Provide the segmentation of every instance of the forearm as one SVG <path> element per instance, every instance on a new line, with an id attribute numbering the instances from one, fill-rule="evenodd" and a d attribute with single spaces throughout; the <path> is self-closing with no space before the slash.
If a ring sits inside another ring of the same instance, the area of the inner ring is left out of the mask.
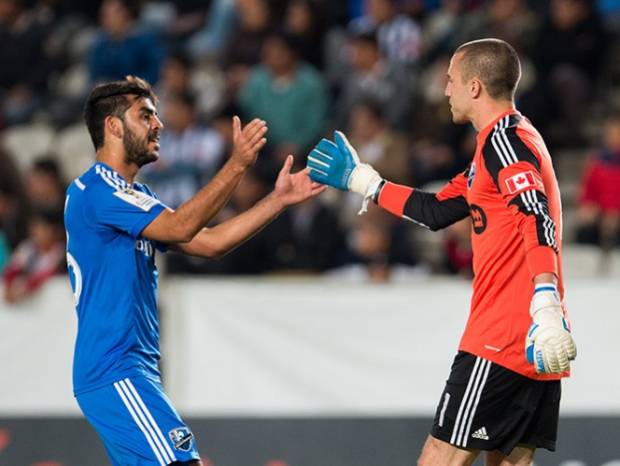
<path id="1" fill-rule="evenodd" d="M 396 215 L 422 225 L 434 231 L 441 229 L 467 217 L 469 213 L 469 207 L 463 196 L 441 199 L 434 193 L 429 193 L 408 187 L 386 182 L 382 187 L 375 200 L 379 206 Z"/>
<path id="2" fill-rule="evenodd" d="M 234 161 L 229 160 L 210 182 L 194 196 L 184 203 L 172 214 L 174 218 L 173 222 L 182 227 L 182 237 L 191 239 L 205 226 L 213 219 L 226 203 L 237 186 L 246 170 L 246 167 Z"/>
<path id="3" fill-rule="evenodd" d="M 217 214 L 227 201 L 238 184 L 247 168 L 255 162 L 258 152 L 266 142 L 264 135 L 268 131 L 264 121 L 255 119 L 242 130 L 240 121 L 238 117 L 233 117 L 233 150 L 230 158 L 209 184 L 190 199 L 181 205 L 176 211 L 166 210 L 162 212 L 142 231 L 142 235 L 150 239 L 168 243 L 181 243 L 191 241 L 202 228 Z"/>
<path id="4" fill-rule="evenodd" d="M 540 273 L 534 277 L 534 284 L 547 283 L 552 283 L 556 285 L 558 281 L 557 276 L 553 273 Z"/>
<path id="5" fill-rule="evenodd" d="M 191 242 L 178 245 L 177 249 L 187 254 L 204 257 L 218 258 L 230 252 L 251 238 L 277 217 L 284 210 L 284 206 L 273 193 L 268 195 L 247 211 L 224 222 L 212 228 L 202 230 Z"/>

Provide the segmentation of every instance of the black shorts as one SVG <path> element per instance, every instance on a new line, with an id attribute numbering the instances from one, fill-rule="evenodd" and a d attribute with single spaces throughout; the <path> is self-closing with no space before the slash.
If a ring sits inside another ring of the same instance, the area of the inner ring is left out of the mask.
<path id="1" fill-rule="evenodd" d="M 436 413 L 431 435 L 460 448 L 492 451 L 498 450 L 507 455 L 519 444 L 526 444 L 554 451 L 556 442 L 561 392 L 561 381 L 539 381 L 528 378 L 482 358 L 460 351 L 456 356 Z"/>

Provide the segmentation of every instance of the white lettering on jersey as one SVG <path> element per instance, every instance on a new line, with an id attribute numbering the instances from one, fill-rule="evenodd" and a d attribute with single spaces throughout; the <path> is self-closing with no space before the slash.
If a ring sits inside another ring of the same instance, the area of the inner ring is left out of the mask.
<path id="1" fill-rule="evenodd" d="M 143 252 L 144 255 L 148 257 L 152 257 L 154 254 L 154 249 L 152 244 L 150 240 L 140 239 L 135 242 L 135 249 L 139 251 Z"/>
<path id="2" fill-rule="evenodd" d="M 114 195 L 128 203 L 148 212 L 154 205 L 160 204 L 159 200 L 156 199 L 142 192 L 127 188 L 128 189 L 118 190 L 113 193 Z"/>

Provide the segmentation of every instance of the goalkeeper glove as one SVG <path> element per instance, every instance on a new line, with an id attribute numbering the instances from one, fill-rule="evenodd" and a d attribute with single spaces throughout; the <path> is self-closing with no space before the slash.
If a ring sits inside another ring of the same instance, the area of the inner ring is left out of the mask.
<path id="1" fill-rule="evenodd" d="M 526 338 L 526 354 L 528 362 L 534 365 L 537 373 L 560 373 L 570 369 L 570 361 L 576 358 L 576 347 L 570 332 L 570 328 L 564 314 L 556 287 L 553 283 L 536 284 L 534 294 L 531 301 L 530 314 L 533 319 Z"/>
<path id="2" fill-rule="evenodd" d="M 344 191 L 356 192 L 364 197 L 363 206 L 359 213 L 365 212 L 368 202 L 375 194 L 383 180 L 377 171 L 368 164 L 361 163 L 358 154 L 341 131 L 334 131 L 334 137 L 335 143 L 325 138 L 321 140 L 309 154 L 307 165 L 310 170 L 310 178 L 314 181 L 331 186 Z"/>

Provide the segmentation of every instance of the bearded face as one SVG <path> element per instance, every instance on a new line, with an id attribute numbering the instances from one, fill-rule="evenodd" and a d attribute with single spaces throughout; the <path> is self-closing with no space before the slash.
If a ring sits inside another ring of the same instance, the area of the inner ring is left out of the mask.
<path id="1" fill-rule="evenodd" d="M 130 129 L 127 124 L 123 122 L 124 131 L 123 138 L 123 142 L 125 150 L 125 162 L 128 164 L 135 163 L 139 168 L 149 163 L 156 161 L 159 157 L 159 130 L 155 129 L 151 130 L 142 138 Z"/>

